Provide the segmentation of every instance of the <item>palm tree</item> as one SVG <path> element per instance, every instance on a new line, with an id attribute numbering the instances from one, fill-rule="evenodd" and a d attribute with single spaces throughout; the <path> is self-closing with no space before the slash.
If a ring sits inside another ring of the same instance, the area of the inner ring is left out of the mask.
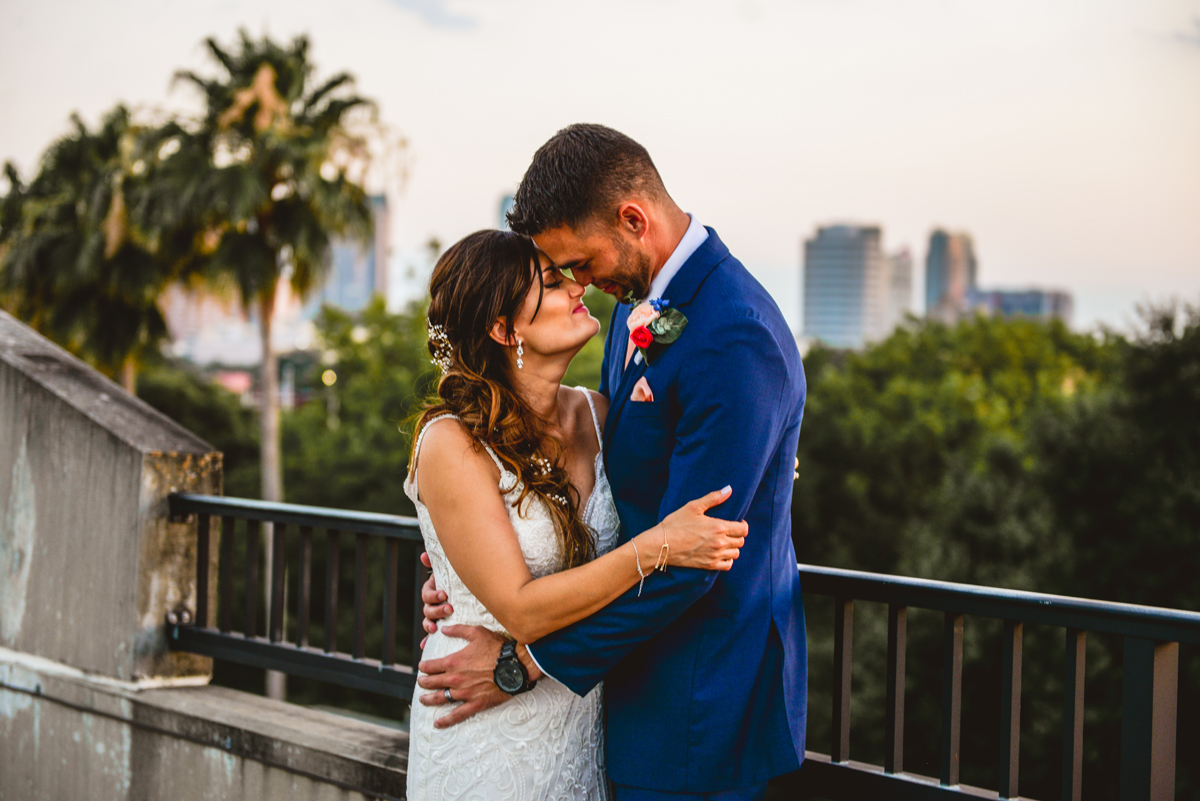
<path id="1" fill-rule="evenodd" d="M 255 40 L 242 30 L 235 48 L 226 49 L 210 38 L 205 43 L 221 74 L 213 78 L 182 71 L 175 77 L 201 90 L 205 103 L 204 117 L 189 124 L 170 123 L 157 131 L 158 157 L 151 166 L 147 191 L 137 210 L 139 220 L 156 233 L 162 252 L 180 260 L 181 270 L 203 273 L 213 282 L 235 288 L 246 310 L 257 309 L 262 347 L 260 415 L 262 438 L 262 499 L 283 501 L 279 424 L 278 369 L 271 338 L 277 289 L 284 279 L 301 299 L 317 286 L 327 271 L 331 235 L 354 235 L 366 241 L 371 233 L 371 213 L 366 194 L 352 173 L 366 164 L 366 141 L 351 132 L 353 111 L 374 109 L 372 103 L 348 91 L 353 79 L 346 72 L 316 83 L 307 38 L 300 35 L 285 48 L 265 37 Z"/>
<path id="2" fill-rule="evenodd" d="M 151 165 L 147 194 L 140 198 L 137 218 L 158 234 L 156 243 L 163 253 L 179 259 L 180 271 L 206 274 L 213 283 L 234 286 L 246 310 L 257 308 L 262 346 L 260 411 L 262 499 L 283 501 L 277 361 L 271 341 L 277 289 L 284 279 L 301 299 L 319 284 L 329 266 L 330 236 L 352 235 L 369 241 L 373 221 L 366 194 L 351 172 L 365 169 L 368 153 L 366 139 L 351 132 L 357 110 L 373 110 L 372 103 L 348 91 L 353 78 L 342 72 L 318 84 L 308 57 L 309 41 L 301 35 L 284 48 L 265 37 L 256 41 L 242 30 L 235 50 L 226 50 L 210 37 L 205 43 L 221 74 L 214 78 L 183 71 L 175 77 L 200 89 L 206 105 L 203 117 L 192 124 L 171 123 L 157 131 L 158 157 Z M 267 695 L 278 699 L 286 695 L 283 673 L 267 672 Z M 264 530 L 265 592 L 270 588 L 272 538 Z"/>
<path id="3" fill-rule="evenodd" d="M 127 214 L 128 198 L 138 194 L 143 128 L 134 124 L 126 107 L 118 106 L 105 115 L 98 129 L 93 132 L 76 116 L 72 117 L 73 130 L 49 147 L 32 182 L 25 186 L 11 163 L 4 166 L 9 191 L 0 200 L 0 305 L 111 376 L 119 375 L 126 390 L 134 391 L 136 365 L 165 338 L 167 331 L 157 298 L 172 278 L 171 266 L 156 254 Z"/>

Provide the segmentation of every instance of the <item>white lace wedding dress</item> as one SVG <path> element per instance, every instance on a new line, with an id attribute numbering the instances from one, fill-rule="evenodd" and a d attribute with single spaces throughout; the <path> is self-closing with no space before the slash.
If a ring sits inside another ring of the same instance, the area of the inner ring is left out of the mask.
<path id="1" fill-rule="evenodd" d="M 412 702 L 407 780 L 407 801 L 447 801 L 454 799 L 524 801 L 579 799 L 606 801 L 602 686 L 581 699 L 557 681 L 545 678 L 530 691 L 447 729 L 434 729 L 434 721 L 458 705 L 423 706 L 417 698 L 427 691 L 417 688 Z M 542 502 L 530 497 L 519 511 L 511 506 L 522 490 L 515 475 L 507 470 L 489 447 L 487 451 L 500 469 L 500 487 L 526 561 L 535 579 L 553 573 L 560 567 L 560 549 L 552 522 Z M 448 593 L 454 613 L 440 625 L 467 624 L 505 633 L 495 618 L 467 588 L 447 560 L 427 510 L 418 497 L 415 469 L 404 488 L 413 501 L 437 585 Z M 596 533 L 596 554 L 603 554 L 616 545 L 619 521 L 600 453 L 595 460 L 595 489 L 583 508 L 583 520 Z M 430 636 L 421 658 L 441 658 L 465 647 L 464 640 L 442 636 L 440 631 Z M 580 388 L 587 396 L 599 441 L 602 432 L 590 393 Z M 447 415 L 428 422 L 418 435 L 416 453 L 427 430 Z"/>

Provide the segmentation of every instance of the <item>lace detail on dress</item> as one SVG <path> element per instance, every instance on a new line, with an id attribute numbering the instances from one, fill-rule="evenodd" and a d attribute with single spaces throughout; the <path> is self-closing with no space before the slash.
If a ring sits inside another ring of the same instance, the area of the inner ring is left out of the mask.
<path id="1" fill-rule="evenodd" d="M 424 707 L 416 698 L 426 691 L 415 689 L 411 712 L 407 796 L 410 801 L 447 801 L 454 799 L 545 801 L 568 799 L 606 801 L 602 686 L 581 698 L 554 680 L 544 679 L 531 691 L 447 729 L 434 729 L 433 722 L 454 706 Z M 561 564 L 559 542 L 544 503 L 530 495 L 518 510 L 512 505 L 522 489 L 515 475 L 504 467 L 492 449 L 483 445 L 500 469 L 499 487 L 531 574 L 536 578 L 557 571 Z M 418 498 L 415 468 L 403 487 L 416 506 L 417 516 L 438 585 L 447 592 L 455 612 L 441 624 L 478 625 L 507 635 L 491 613 L 468 590 L 446 558 L 425 505 Z M 601 456 L 597 456 L 595 489 L 585 505 L 583 518 L 597 537 L 597 555 L 616 545 L 619 523 Z M 441 658 L 463 648 L 465 641 L 443 636 L 440 631 L 430 636 L 422 658 Z M 452 414 L 429 421 L 419 434 L 414 454 L 419 452 L 423 437 L 432 425 Z M 601 437 L 599 423 L 592 405 L 593 420 Z"/>

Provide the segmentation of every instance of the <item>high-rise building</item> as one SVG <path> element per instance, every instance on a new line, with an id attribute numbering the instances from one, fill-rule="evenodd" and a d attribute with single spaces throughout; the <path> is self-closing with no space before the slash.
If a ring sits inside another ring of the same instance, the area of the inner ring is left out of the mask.
<path id="1" fill-rule="evenodd" d="M 804 247 L 804 336 L 838 347 L 855 348 L 890 332 L 889 318 L 892 293 L 890 265 L 882 250 L 882 234 L 879 226 L 833 225 L 819 228 L 816 236 L 806 241 Z"/>
<path id="2" fill-rule="evenodd" d="M 507 218 L 507 214 L 514 208 L 514 194 L 506 194 L 501 197 L 499 205 L 498 222 L 498 228 L 505 231 L 510 230 Z"/>
<path id="3" fill-rule="evenodd" d="M 954 322 L 970 312 L 972 296 L 976 289 L 977 273 L 977 263 L 972 239 L 968 233 L 951 233 L 938 228 L 931 234 L 926 264 L 926 315 L 945 322 Z"/>
<path id="4" fill-rule="evenodd" d="M 353 240 L 337 239 L 330 244 L 330 269 L 325 283 L 305 302 L 303 315 L 304 319 L 314 319 L 323 305 L 329 304 L 351 312 L 363 309 L 376 293 L 387 298 L 389 237 L 388 206 L 386 196 L 376 195 L 369 198 L 373 221 L 373 237 L 368 245 Z"/>
<path id="5" fill-rule="evenodd" d="M 1057 319 L 1066 324 L 1070 323 L 1073 310 L 1073 300 L 1070 293 L 1063 291 L 1032 289 L 1024 290 L 980 290 L 975 295 L 975 308 L 986 313 L 1003 317 L 1027 317 L 1037 319 Z"/>
<path id="6" fill-rule="evenodd" d="M 912 255 L 906 246 L 888 257 L 890 274 L 889 279 L 889 300 L 886 329 L 889 331 L 904 320 L 905 316 L 912 311 L 913 286 L 912 281 Z"/>

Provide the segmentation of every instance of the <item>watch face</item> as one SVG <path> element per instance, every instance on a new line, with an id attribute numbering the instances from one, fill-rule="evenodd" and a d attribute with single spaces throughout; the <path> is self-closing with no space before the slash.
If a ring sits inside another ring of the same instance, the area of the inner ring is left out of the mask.
<path id="1" fill-rule="evenodd" d="M 510 694 L 521 689 L 525 682 L 525 678 L 518 663 L 514 661 L 505 661 L 497 665 L 494 674 L 497 686 L 502 690 Z"/>

